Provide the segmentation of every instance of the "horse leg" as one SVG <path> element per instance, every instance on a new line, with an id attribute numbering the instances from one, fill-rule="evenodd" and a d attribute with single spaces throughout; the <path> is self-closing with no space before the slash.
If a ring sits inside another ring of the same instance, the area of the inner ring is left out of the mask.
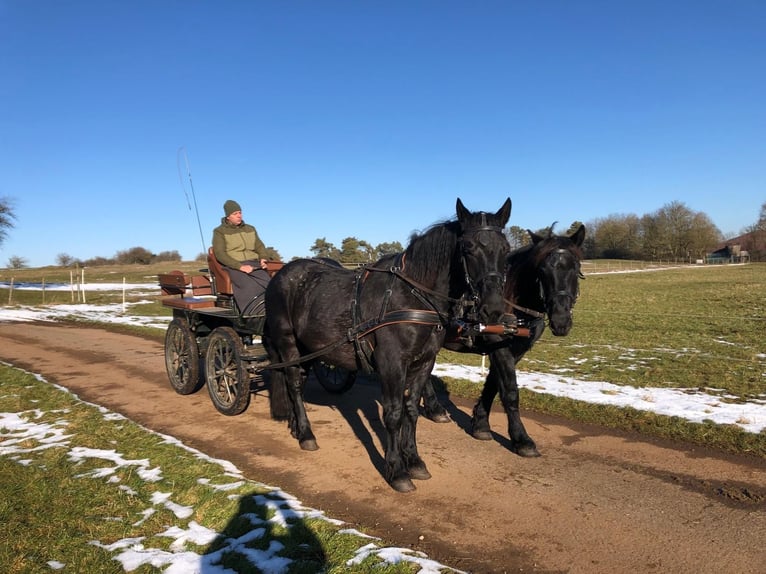
<path id="1" fill-rule="evenodd" d="M 385 479 L 393 489 L 399 492 L 409 492 L 415 490 L 415 486 L 405 465 L 401 450 L 401 435 L 404 404 L 403 389 L 401 384 L 395 385 L 398 389 L 389 389 L 392 385 L 384 383 L 382 399 L 383 413 L 383 420 L 386 431 L 385 462 Z"/>
<path id="2" fill-rule="evenodd" d="M 287 381 L 287 390 L 293 406 L 293 413 L 291 419 L 291 435 L 297 439 L 302 450 L 313 451 L 319 449 L 310 425 L 303 400 L 304 373 L 299 366 L 293 366 L 285 368 Z"/>
<path id="3" fill-rule="evenodd" d="M 423 405 L 424 416 L 433 422 L 442 423 L 450 422 L 450 418 L 445 408 L 438 400 L 433 384 L 433 379 L 429 376 L 424 386 L 421 394 Z"/>
<path id="4" fill-rule="evenodd" d="M 521 420 L 519 409 L 519 393 L 515 366 L 516 360 L 510 349 L 504 348 L 493 352 L 491 360 L 491 369 L 497 369 L 497 379 L 501 401 L 508 419 L 508 431 L 511 442 L 511 450 L 522 457 L 535 457 L 540 455 L 533 440 L 529 437 Z"/>
<path id="5" fill-rule="evenodd" d="M 411 478 L 418 480 L 425 480 L 431 478 L 431 475 L 427 468 L 425 463 L 419 455 L 417 448 L 416 437 L 416 430 L 418 417 L 419 417 L 417 396 L 421 393 L 412 392 L 409 397 L 405 396 L 401 433 L 401 446 L 402 456 L 406 468 Z M 430 376 L 426 376 L 424 387 L 431 387 L 432 392 Z"/>
<path id="6" fill-rule="evenodd" d="M 489 415 L 492 404 L 497 394 L 498 389 L 497 380 L 497 372 L 494 366 L 494 359 L 492 359 L 490 365 L 490 369 L 486 379 L 479 399 L 474 407 L 471 422 L 471 433 L 473 437 L 479 440 L 492 440 L 491 428 L 489 422 Z"/>

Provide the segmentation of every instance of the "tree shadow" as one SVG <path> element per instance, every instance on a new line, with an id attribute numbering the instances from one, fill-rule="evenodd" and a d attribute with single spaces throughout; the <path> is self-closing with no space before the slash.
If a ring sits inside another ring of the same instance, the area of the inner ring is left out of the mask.
<path id="1" fill-rule="evenodd" d="M 237 511 L 224 528 L 203 552 L 200 567 L 200 574 L 219 574 L 224 570 L 243 574 L 282 570 L 297 572 L 322 572 L 328 570 L 327 557 L 320 541 L 305 521 L 312 511 L 296 509 L 295 500 L 276 490 L 265 493 L 257 491 L 241 496 Z"/>

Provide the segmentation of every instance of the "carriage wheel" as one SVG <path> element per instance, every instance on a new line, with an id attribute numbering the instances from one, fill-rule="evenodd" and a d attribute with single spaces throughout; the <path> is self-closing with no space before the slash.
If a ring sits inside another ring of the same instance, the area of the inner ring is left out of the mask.
<path id="1" fill-rule="evenodd" d="M 171 384 L 174 390 L 181 395 L 187 395 L 195 392 L 201 388 L 202 384 L 200 377 L 200 361 L 199 348 L 194 334 L 191 330 L 187 321 L 181 318 L 175 317 L 168 326 L 165 338 L 165 361 L 167 373 Z"/>
<path id="2" fill-rule="evenodd" d="M 356 377 L 356 371 L 349 371 L 343 368 L 320 361 L 315 361 L 312 366 L 315 374 L 318 381 L 326 391 L 335 394 L 340 394 L 346 392 L 354 385 Z"/>
<path id="3" fill-rule="evenodd" d="M 244 348 L 241 338 L 232 327 L 218 327 L 209 335 L 207 351 L 205 358 L 205 365 L 206 383 L 210 397 L 216 409 L 224 415 L 236 415 L 241 413 L 248 407 L 250 400 L 250 380 L 246 365 L 242 359 Z"/>

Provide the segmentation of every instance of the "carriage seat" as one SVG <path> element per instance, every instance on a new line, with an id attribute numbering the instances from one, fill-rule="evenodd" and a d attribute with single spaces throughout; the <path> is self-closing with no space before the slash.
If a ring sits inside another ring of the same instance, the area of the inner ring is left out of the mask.
<path id="1" fill-rule="evenodd" d="M 220 262 L 216 259 L 212 246 L 208 251 L 208 268 L 215 281 L 216 290 L 216 294 L 233 295 L 233 289 L 230 276 L 228 272 Z M 285 264 L 280 261 L 266 261 L 266 269 L 270 276 L 274 276 Z"/>
<path id="2" fill-rule="evenodd" d="M 216 294 L 233 295 L 233 289 L 229 273 L 217 259 L 214 254 L 213 248 L 211 246 L 208 251 L 208 265 L 210 272 L 214 278 Z"/>

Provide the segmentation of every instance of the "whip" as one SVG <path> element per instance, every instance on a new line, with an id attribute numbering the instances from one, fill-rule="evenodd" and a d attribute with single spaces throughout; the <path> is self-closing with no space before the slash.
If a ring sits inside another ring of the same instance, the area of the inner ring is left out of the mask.
<path id="1" fill-rule="evenodd" d="M 194 190 L 190 167 L 189 161 L 184 147 L 182 146 L 178 148 L 177 157 L 177 163 L 179 178 L 187 203 L 189 210 L 192 210 L 191 203 L 193 202 L 201 240 L 203 253 L 208 252 L 204 238 L 197 206 L 196 197 Z M 192 202 L 190 202 L 189 197 L 184 181 L 184 177 L 182 173 L 181 159 L 183 154 L 183 156 L 191 194 Z"/>

